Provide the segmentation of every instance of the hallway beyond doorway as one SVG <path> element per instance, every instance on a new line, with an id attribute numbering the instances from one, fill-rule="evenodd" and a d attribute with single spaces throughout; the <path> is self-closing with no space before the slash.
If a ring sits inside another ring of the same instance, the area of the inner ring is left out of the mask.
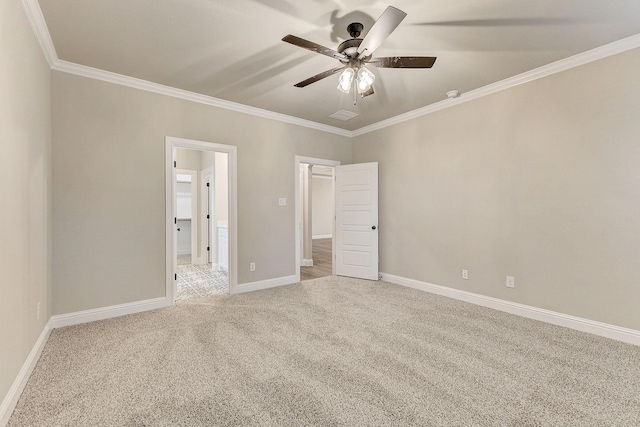
<path id="1" fill-rule="evenodd" d="M 324 277 L 332 275 L 332 238 L 326 238 L 324 239 L 314 239 L 312 242 L 313 266 L 304 266 L 300 267 L 300 280 L 302 281 Z"/>

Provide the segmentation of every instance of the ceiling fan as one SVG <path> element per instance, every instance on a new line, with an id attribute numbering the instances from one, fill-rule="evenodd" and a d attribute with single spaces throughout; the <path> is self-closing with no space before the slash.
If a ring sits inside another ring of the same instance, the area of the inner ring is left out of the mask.
<path id="1" fill-rule="evenodd" d="M 358 38 L 363 29 L 363 24 L 356 22 L 348 25 L 347 30 L 352 38 L 344 41 L 334 50 L 293 35 L 286 35 L 282 40 L 289 43 L 339 60 L 342 65 L 313 76 L 294 85 L 301 88 L 337 73 L 343 71 L 339 79 L 338 89 L 349 94 L 354 83 L 358 92 L 363 97 L 373 94 L 373 83 L 375 79 L 375 75 L 365 67 L 365 63 L 382 68 L 431 68 L 435 62 L 436 57 L 397 57 L 399 56 L 373 58 L 372 54 L 396 28 L 406 16 L 406 13 L 390 5 L 372 26 L 364 39 Z"/>

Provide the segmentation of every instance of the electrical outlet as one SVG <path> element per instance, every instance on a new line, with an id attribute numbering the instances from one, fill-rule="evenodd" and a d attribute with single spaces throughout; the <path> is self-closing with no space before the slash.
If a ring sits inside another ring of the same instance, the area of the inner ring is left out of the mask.
<path id="1" fill-rule="evenodd" d="M 41 315 L 41 304 L 39 301 L 37 304 L 37 320 L 39 320 Z"/>
<path id="2" fill-rule="evenodd" d="M 279 206 L 286 206 L 287 202 L 286 198 L 279 198 Z"/>
<path id="3" fill-rule="evenodd" d="M 505 283 L 507 287 L 511 288 L 515 288 L 515 278 L 512 276 L 508 276 L 506 277 L 506 281 Z"/>
<path id="4" fill-rule="evenodd" d="M 254 271 L 256 270 L 256 266 L 255 262 L 251 262 L 250 265 L 250 271 Z"/>
<path id="5" fill-rule="evenodd" d="M 462 279 L 467 280 L 468 280 L 469 276 L 468 271 L 469 270 L 463 269 L 461 272 Z"/>

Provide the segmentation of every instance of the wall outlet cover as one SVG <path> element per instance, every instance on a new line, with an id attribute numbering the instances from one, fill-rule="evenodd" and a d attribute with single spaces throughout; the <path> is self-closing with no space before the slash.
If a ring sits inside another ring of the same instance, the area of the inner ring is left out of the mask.
<path id="1" fill-rule="evenodd" d="M 510 288 L 515 288 L 515 278 L 512 276 L 507 276 L 506 279 L 506 286 Z"/>

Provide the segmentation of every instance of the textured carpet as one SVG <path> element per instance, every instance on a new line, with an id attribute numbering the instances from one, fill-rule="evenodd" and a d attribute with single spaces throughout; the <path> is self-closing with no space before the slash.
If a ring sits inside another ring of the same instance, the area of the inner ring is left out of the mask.
<path id="1" fill-rule="evenodd" d="M 10 420 L 9 426 L 145 426 L 186 425 L 339 426 L 408 425 L 432 426 L 640 426 L 640 347 L 629 345 L 382 282 L 324 278 L 299 284 L 233 296 L 213 296 L 182 303 L 170 308 L 54 330 Z"/>

